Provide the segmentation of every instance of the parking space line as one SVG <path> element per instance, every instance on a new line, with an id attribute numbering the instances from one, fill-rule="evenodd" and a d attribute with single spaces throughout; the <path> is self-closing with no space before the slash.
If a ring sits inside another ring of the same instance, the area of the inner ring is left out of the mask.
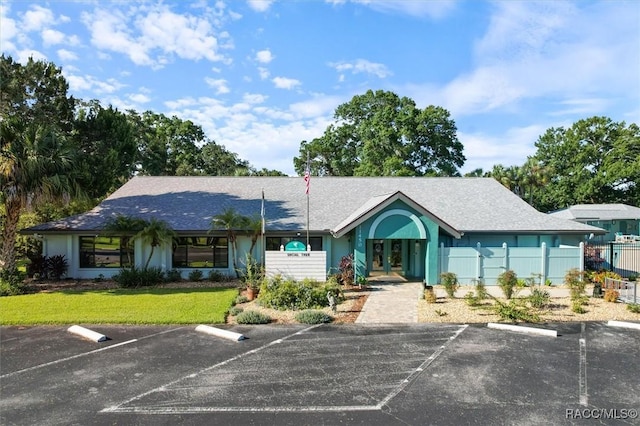
<path id="1" fill-rule="evenodd" d="M 167 408 L 166 410 L 148 409 L 141 407 L 130 407 L 120 408 L 123 406 L 131 403 L 155 392 L 161 391 L 186 379 L 194 378 L 203 373 L 215 369 L 252 354 L 256 353 L 274 345 L 278 344 L 292 337 L 296 336 L 313 329 L 321 326 L 324 324 L 316 324 L 281 338 L 279 338 L 254 349 L 244 352 L 228 359 L 215 364 L 199 371 L 177 379 L 173 381 L 143 393 L 123 402 L 118 405 L 106 408 L 100 411 L 101 413 L 126 412 L 131 412 L 153 414 L 153 413 L 174 412 L 172 408 Z"/>
<path id="2" fill-rule="evenodd" d="M 307 328 L 275 340 L 253 349 L 242 353 L 192 374 L 185 376 L 143 393 L 111 407 L 104 408 L 100 413 L 130 413 L 150 415 L 175 414 L 191 414 L 221 412 L 250 412 L 254 413 L 263 412 L 333 412 L 356 411 L 379 411 L 397 395 L 443 353 L 453 340 L 457 338 L 468 326 L 467 324 L 458 327 L 455 331 L 451 330 L 453 334 L 416 368 L 390 393 L 378 403 L 374 405 L 302 406 L 284 406 L 268 407 L 246 406 L 198 406 L 194 407 L 178 406 L 158 406 L 148 407 L 143 404 L 135 405 L 135 402 L 157 392 L 162 392 L 185 380 L 193 379 L 209 371 L 226 365 L 239 359 L 266 349 L 317 327 L 324 326 L 319 324 Z"/>
<path id="3" fill-rule="evenodd" d="M 0 378 L 5 378 L 26 372 L 31 371 L 53 365 L 71 360 L 90 355 L 111 349 L 143 340 L 163 334 L 185 328 L 180 326 L 179 328 L 167 330 L 138 338 L 118 343 L 101 348 L 91 351 L 79 354 L 38 365 L 19 370 L 9 373 L 0 376 Z"/>
<path id="4" fill-rule="evenodd" d="M 586 349 L 586 325 L 583 321 L 581 324 L 581 335 L 579 341 L 579 346 L 580 350 L 579 357 L 579 404 L 583 406 L 588 406 L 587 381 L 587 372 Z"/>
<path id="5" fill-rule="evenodd" d="M 464 324 L 442 345 L 432 354 L 412 373 L 395 389 L 385 397 L 382 401 L 378 403 L 376 407 L 380 409 L 396 396 L 416 377 L 420 374 L 443 353 L 447 346 L 460 335 L 463 331 L 467 329 L 468 324 Z"/>

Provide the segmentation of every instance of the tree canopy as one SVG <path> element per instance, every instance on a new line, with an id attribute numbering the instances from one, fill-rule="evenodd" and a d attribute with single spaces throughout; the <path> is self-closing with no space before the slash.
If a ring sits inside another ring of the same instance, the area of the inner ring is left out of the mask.
<path id="1" fill-rule="evenodd" d="M 351 101 L 337 107 L 334 116 L 335 122 L 326 129 L 324 135 L 309 142 L 301 141 L 300 156 L 294 158 L 294 165 L 297 173 L 302 174 L 309 159 L 311 174 L 334 176 L 459 176 L 459 169 L 464 163 L 463 146 L 457 138 L 457 128 L 448 111 L 441 107 L 429 106 L 424 109 L 417 108 L 414 101 L 406 97 L 400 97 L 393 92 L 368 90 L 365 94 L 353 97 Z"/>

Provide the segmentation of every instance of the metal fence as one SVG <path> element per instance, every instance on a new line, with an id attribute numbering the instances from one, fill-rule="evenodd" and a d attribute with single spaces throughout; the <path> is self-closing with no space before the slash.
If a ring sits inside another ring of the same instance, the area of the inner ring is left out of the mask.
<path id="1" fill-rule="evenodd" d="M 640 295 L 638 291 L 638 286 L 637 282 L 633 282 L 609 278 L 607 277 L 604 284 L 603 289 L 611 289 L 615 290 L 619 292 L 618 300 L 619 300 L 625 303 L 640 303 Z"/>
<path id="2" fill-rule="evenodd" d="M 640 243 L 618 243 L 614 242 L 600 243 L 589 242 L 585 246 L 585 268 L 588 270 L 609 270 L 615 272 L 625 278 L 640 276 Z"/>

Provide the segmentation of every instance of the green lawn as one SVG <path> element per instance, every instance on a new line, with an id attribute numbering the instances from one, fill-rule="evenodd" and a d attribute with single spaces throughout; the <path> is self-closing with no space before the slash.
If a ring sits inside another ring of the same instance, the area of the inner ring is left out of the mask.
<path id="1" fill-rule="evenodd" d="M 179 289 L 165 288 L 153 289 L 127 289 L 80 291 L 67 291 L 0 297 L 0 325 L 84 324 L 201 324 L 224 323 L 226 313 L 232 305 L 238 293 L 236 288 L 209 288 Z"/>

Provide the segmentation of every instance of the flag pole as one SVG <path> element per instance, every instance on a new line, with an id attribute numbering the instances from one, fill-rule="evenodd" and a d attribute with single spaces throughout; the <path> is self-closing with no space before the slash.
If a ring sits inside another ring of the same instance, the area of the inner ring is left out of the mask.
<path id="1" fill-rule="evenodd" d="M 306 186 L 307 209 L 306 232 L 306 247 L 307 251 L 310 251 L 309 236 L 309 231 L 310 201 L 309 196 L 310 180 L 311 176 L 310 171 L 309 157 L 309 153 L 307 151 L 307 161 L 305 174 Z"/>
<path id="2" fill-rule="evenodd" d="M 265 240 L 265 203 L 264 188 L 262 188 L 261 214 L 261 264 L 262 270 L 264 270 L 265 264 L 266 247 Z"/>

